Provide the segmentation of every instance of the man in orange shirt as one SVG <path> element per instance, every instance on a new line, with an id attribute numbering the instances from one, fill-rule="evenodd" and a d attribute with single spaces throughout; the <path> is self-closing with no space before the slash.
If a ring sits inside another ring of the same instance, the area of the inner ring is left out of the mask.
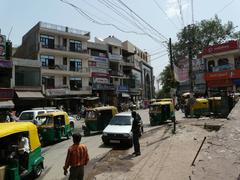
<path id="1" fill-rule="evenodd" d="M 65 163 L 65 166 L 63 167 L 64 171 L 64 175 L 67 175 L 68 171 L 69 166 L 70 168 L 70 173 L 69 180 L 83 180 L 84 174 L 84 165 L 87 165 L 89 158 L 88 151 L 86 145 L 82 144 L 80 144 L 81 139 L 81 135 L 80 133 L 76 133 L 72 135 L 73 139 L 73 145 L 69 147 L 68 152 Z"/>

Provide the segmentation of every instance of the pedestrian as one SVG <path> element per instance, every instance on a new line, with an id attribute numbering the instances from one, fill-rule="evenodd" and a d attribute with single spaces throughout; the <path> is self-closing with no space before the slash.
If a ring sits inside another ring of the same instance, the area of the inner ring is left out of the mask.
<path id="1" fill-rule="evenodd" d="M 132 111 L 133 122 L 132 125 L 133 140 L 134 150 L 133 154 L 137 156 L 141 155 L 140 149 L 139 138 L 141 134 L 140 130 L 141 124 L 141 118 L 139 114 L 137 113 L 135 112 L 137 111 Z"/>
<path id="2" fill-rule="evenodd" d="M 70 173 L 69 180 L 83 180 L 84 174 L 84 166 L 88 164 L 89 158 L 88 151 L 86 145 L 82 144 L 80 144 L 81 138 L 82 137 L 80 133 L 75 133 L 71 136 L 73 137 L 73 142 L 74 144 L 68 148 L 68 151 L 65 163 L 65 166 L 63 167 L 64 171 L 64 175 L 67 175 L 68 171 L 69 166 L 70 168 Z"/>

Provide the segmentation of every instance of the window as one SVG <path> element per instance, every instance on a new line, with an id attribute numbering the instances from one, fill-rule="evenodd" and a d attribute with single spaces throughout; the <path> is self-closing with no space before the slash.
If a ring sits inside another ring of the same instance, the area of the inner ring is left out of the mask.
<path id="1" fill-rule="evenodd" d="M 67 45 L 67 39 L 64 38 L 63 41 L 63 46 L 66 47 Z"/>
<path id="2" fill-rule="evenodd" d="M 51 89 L 55 87 L 55 81 L 53 76 L 43 76 L 42 79 L 42 83 L 45 87 L 45 89 Z"/>
<path id="3" fill-rule="evenodd" d="M 228 59 L 226 58 L 222 58 L 224 59 L 219 59 L 218 62 L 218 66 L 227 65 L 228 65 Z"/>
<path id="4" fill-rule="evenodd" d="M 82 42 L 81 41 L 71 40 L 70 39 L 70 43 L 69 50 L 75 52 L 80 52 L 82 49 Z"/>
<path id="5" fill-rule="evenodd" d="M 54 56 L 42 55 L 40 55 L 40 59 L 42 63 L 42 67 L 47 67 L 51 69 L 54 69 L 55 65 L 55 61 L 54 63 L 55 59 L 54 61 Z"/>
<path id="6" fill-rule="evenodd" d="M 82 68 L 82 61 L 79 59 L 70 59 L 70 71 L 76 71 L 77 72 L 81 70 Z"/>
<path id="7" fill-rule="evenodd" d="M 93 49 L 91 49 L 91 54 L 92 56 L 103 57 L 107 57 L 107 53 L 105 51 L 101 51 Z"/>
<path id="8" fill-rule="evenodd" d="M 82 79 L 80 78 L 75 77 L 71 77 L 70 80 L 70 90 L 81 90 L 82 86 Z"/>
<path id="9" fill-rule="evenodd" d="M 215 66 L 215 62 L 212 60 L 210 61 L 208 61 L 208 70 L 209 72 L 213 72 L 213 67 Z"/>
<path id="10" fill-rule="evenodd" d="M 66 85 L 67 83 L 67 78 L 65 77 L 63 77 L 63 85 Z"/>
<path id="11" fill-rule="evenodd" d="M 63 57 L 63 65 L 67 65 L 67 57 Z"/>
<path id="12" fill-rule="evenodd" d="M 42 46 L 42 47 L 47 48 L 55 49 L 54 48 L 54 37 L 53 36 L 45 35 L 41 34 L 40 37 L 40 42 Z"/>
<path id="13" fill-rule="evenodd" d="M 237 58 L 234 58 L 235 63 L 235 67 L 236 69 L 240 68 L 240 57 L 235 57 Z"/>

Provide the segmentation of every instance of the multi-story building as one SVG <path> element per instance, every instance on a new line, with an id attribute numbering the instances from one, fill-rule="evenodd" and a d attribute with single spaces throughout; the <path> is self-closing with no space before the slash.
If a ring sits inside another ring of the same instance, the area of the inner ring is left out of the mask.
<path id="1" fill-rule="evenodd" d="M 18 112 L 35 107 L 43 107 L 47 105 L 47 104 L 42 93 L 41 82 L 41 63 L 42 62 L 29 59 L 26 59 L 12 58 L 13 63 L 12 74 L 12 82 L 11 86 L 14 90 L 15 91 L 15 95 L 14 99 L 15 107 L 18 111 Z"/>
<path id="2" fill-rule="evenodd" d="M 57 106 L 62 105 L 66 108 L 69 108 L 74 111 L 78 110 L 81 103 L 81 97 L 93 94 L 89 86 L 90 80 L 90 74 L 88 66 L 88 62 L 90 58 L 87 48 L 87 42 L 90 38 L 90 32 L 84 31 L 63 26 L 40 22 L 22 37 L 22 45 L 16 50 L 15 57 L 35 59 L 41 62 L 42 66 L 42 91 L 48 101 L 49 105 L 53 105 Z"/>
<path id="3" fill-rule="evenodd" d="M 100 98 L 100 102 L 103 104 L 113 104 L 111 96 L 112 97 L 115 93 L 115 87 L 110 82 L 109 66 L 108 53 L 108 45 L 102 43 L 88 42 L 88 49 L 91 56 L 91 58 L 89 61 L 89 66 L 91 74 L 91 80 L 92 92 L 93 96 L 97 96 Z"/>
<path id="4" fill-rule="evenodd" d="M 205 79 L 207 84 L 209 95 L 212 95 L 221 94 L 221 92 L 227 92 L 229 93 L 233 92 L 240 91 L 240 49 L 238 41 L 233 40 L 225 43 L 211 46 L 204 48 L 204 49 L 202 53 L 204 59 L 206 59 L 207 71 L 205 74 Z"/>
<path id="5" fill-rule="evenodd" d="M 7 44 L 6 40 L 6 36 L 0 34 L 0 78 L 1 76 L 0 81 L 0 122 L 5 120 L 6 116 L 7 110 L 14 108 L 13 97 L 14 99 L 14 91 L 11 87 L 12 77 L 12 70 L 13 64 L 11 59 L 7 57 L 6 56 L 7 53 L 6 48 L 6 44 Z"/>

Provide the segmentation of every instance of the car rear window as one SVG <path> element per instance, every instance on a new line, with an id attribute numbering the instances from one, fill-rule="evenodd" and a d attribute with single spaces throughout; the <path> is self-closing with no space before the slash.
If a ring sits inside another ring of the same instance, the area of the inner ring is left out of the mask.
<path id="1" fill-rule="evenodd" d="M 112 118 L 109 124 L 112 125 L 131 125 L 131 116 L 116 116 Z"/>
<path id="2" fill-rule="evenodd" d="M 34 120 L 34 113 L 32 112 L 24 112 L 20 115 L 19 120 Z"/>

